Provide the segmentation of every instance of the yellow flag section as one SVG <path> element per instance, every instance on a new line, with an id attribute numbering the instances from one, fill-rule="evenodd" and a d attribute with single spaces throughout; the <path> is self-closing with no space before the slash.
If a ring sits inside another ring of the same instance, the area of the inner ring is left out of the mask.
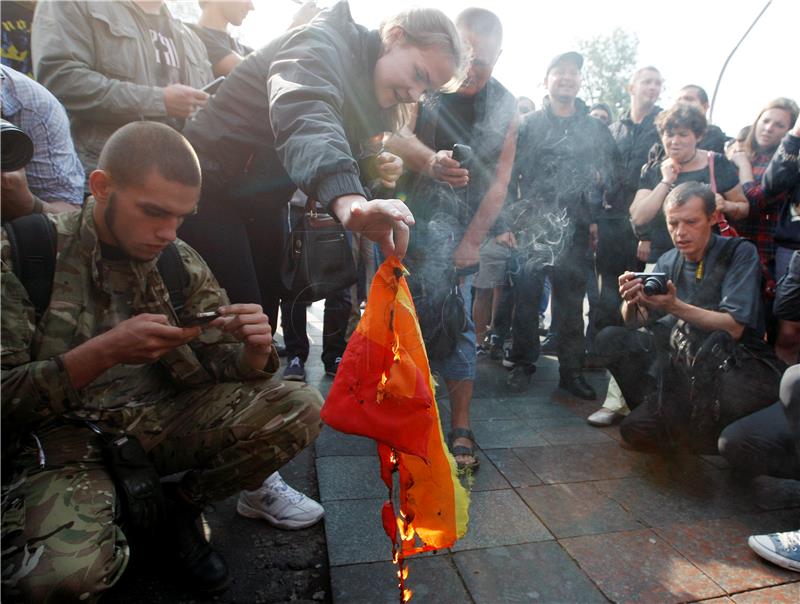
<path id="1" fill-rule="evenodd" d="M 434 394 L 435 389 L 413 302 L 405 279 L 406 271 L 398 259 L 391 257 L 382 264 L 372 284 L 363 317 L 349 341 L 330 392 L 322 409 L 322 418 L 330 426 L 340 431 L 372 438 L 378 442 L 382 476 L 390 492 L 389 508 L 384 509 L 384 527 L 395 545 L 400 534 L 400 556 L 452 546 L 466 531 L 468 519 L 468 494 L 457 478 L 456 464 L 445 444 Z M 396 517 L 391 506 L 392 475 L 395 470 L 399 473 L 399 512 Z"/>

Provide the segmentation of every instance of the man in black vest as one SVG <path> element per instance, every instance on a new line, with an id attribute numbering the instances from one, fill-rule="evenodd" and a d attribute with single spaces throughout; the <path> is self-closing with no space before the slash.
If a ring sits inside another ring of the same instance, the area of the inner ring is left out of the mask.
<path id="1" fill-rule="evenodd" d="M 493 228 L 505 200 L 515 151 L 517 119 L 516 100 L 491 74 L 501 51 L 502 26 L 496 15 L 484 9 L 468 8 L 457 17 L 456 24 L 472 51 L 467 75 L 457 92 L 439 94 L 434 98 L 419 104 L 414 134 L 392 137 L 387 143 L 387 148 L 402 157 L 407 167 L 411 169 L 409 203 L 416 217 L 417 227 L 406 261 L 411 273 L 409 282 L 417 302 L 434 281 L 443 282 L 443 273 L 457 269 L 478 268 L 480 246 Z M 432 368 L 444 377 L 451 402 L 451 423 L 450 446 L 460 468 L 475 468 L 479 463 L 474 451 L 475 439 L 469 428 L 469 410 L 475 374 L 476 352 L 474 326 L 471 321 L 470 284 L 462 279 L 461 288 L 464 295 L 465 328 L 457 337 L 452 350 L 432 360 Z M 469 145 L 472 156 L 462 164 L 451 157 L 454 144 Z M 423 334 L 427 342 L 426 325 L 422 320 Z M 430 356 L 436 356 L 428 342 Z"/>
<path id="2" fill-rule="evenodd" d="M 665 199 L 664 211 L 669 231 L 675 247 L 659 257 L 653 273 L 665 273 L 665 293 L 645 292 L 645 282 L 634 273 L 626 272 L 619 277 L 619 291 L 623 299 L 622 312 L 626 327 L 606 327 L 597 337 L 598 352 L 610 359 L 608 366 L 632 411 L 621 423 L 620 432 L 627 444 L 638 449 L 667 449 L 684 442 L 700 452 L 716 453 L 716 437 L 725 425 L 772 403 L 777 398 L 780 370 L 748 380 L 754 384 L 741 384 L 740 392 L 733 392 L 726 386 L 710 394 L 718 399 L 708 407 L 711 417 L 692 401 L 703 403 L 698 379 L 693 384 L 679 371 L 684 367 L 676 359 L 676 351 L 686 350 L 679 336 L 697 334 L 702 344 L 712 336 L 728 334 L 732 340 L 758 349 L 764 329 L 760 294 L 760 263 L 755 247 L 747 241 L 722 237 L 713 233 L 715 206 L 714 194 L 706 184 L 687 182 L 676 187 Z M 728 370 L 731 375 L 737 373 L 744 357 L 738 357 Z M 712 378 L 718 364 L 709 363 L 709 372 L 695 377 Z M 752 386 L 755 390 L 743 396 L 730 396 L 741 394 Z M 645 325 L 649 325 L 650 331 L 638 330 Z"/>

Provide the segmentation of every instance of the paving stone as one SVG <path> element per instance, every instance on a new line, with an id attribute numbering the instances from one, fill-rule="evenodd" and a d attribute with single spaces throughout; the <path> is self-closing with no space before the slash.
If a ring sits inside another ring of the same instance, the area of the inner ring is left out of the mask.
<path id="1" fill-rule="evenodd" d="M 665 528 L 656 529 L 657 534 L 669 543 L 698 568 L 729 593 L 754 589 L 788 582 L 798 578 L 797 574 L 765 562 L 748 547 L 747 537 L 754 532 L 776 532 L 784 529 L 773 521 L 770 513 L 759 516 L 713 520 L 690 524 L 678 524 Z M 754 526 L 762 527 L 754 531 Z"/>
<path id="2" fill-rule="evenodd" d="M 529 425 L 517 419 L 507 420 L 472 421 L 471 426 L 481 449 L 488 449 L 518 447 L 529 447 L 548 444 L 541 434 L 537 432 Z"/>
<path id="3" fill-rule="evenodd" d="M 512 449 L 489 449 L 485 453 L 494 465 L 511 485 L 513 487 L 535 486 L 543 483 L 522 461 L 514 452 Z"/>
<path id="4" fill-rule="evenodd" d="M 688 478 L 677 480 L 667 476 L 652 474 L 645 477 L 632 477 L 618 480 L 598 481 L 596 486 L 629 511 L 636 518 L 649 526 L 662 527 L 677 523 L 691 522 L 716 518 L 724 518 L 752 511 L 752 506 L 742 497 L 737 497 L 726 484 L 726 477 L 716 471 L 711 471 L 692 479 Z"/>
<path id="5" fill-rule="evenodd" d="M 463 486 L 471 491 L 483 491 L 508 489 L 510 485 L 497 468 L 492 464 L 490 460 L 484 452 L 477 450 L 476 454 L 480 462 L 480 466 L 477 471 L 466 474 L 462 474 L 460 478 Z"/>
<path id="6" fill-rule="evenodd" d="M 643 527 L 617 503 L 601 492 L 591 483 L 575 483 L 571 484 L 547 485 L 516 490 L 550 531 L 558 538 L 627 530 L 635 530 Z"/>
<path id="7" fill-rule="evenodd" d="M 397 567 L 389 561 L 376 563 L 331 568 L 331 584 L 334 603 L 351 604 L 396 604 L 399 598 L 396 575 Z M 457 572 L 447 557 L 440 555 L 419 558 L 415 557 L 407 559 L 406 563 L 409 573 L 406 585 L 413 593 L 413 601 L 448 604 L 455 602 L 468 602 L 469 597 Z"/>
<path id="8" fill-rule="evenodd" d="M 656 602 L 660 603 L 693 601 L 726 595 L 723 589 L 706 576 L 650 529 L 577 537 L 560 540 L 561 544 L 610 600 L 618 603 L 635 602 Z"/>
<path id="9" fill-rule="evenodd" d="M 546 483 L 578 482 L 608 478 L 620 478 L 634 474 L 641 463 L 635 454 L 620 448 L 616 442 L 575 445 L 562 445 L 538 446 L 514 449 L 516 453 L 529 468 Z"/>
<path id="10" fill-rule="evenodd" d="M 385 499 L 364 499 L 360 500 L 332 501 L 325 503 L 325 531 L 330 566 L 334 566 L 391 560 L 391 542 L 383 530 L 381 520 L 381 510 Z"/>
<path id="11" fill-rule="evenodd" d="M 527 420 L 541 419 L 560 418 L 571 420 L 575 418 L 575 415 L 558 404 L 553 402 L 549 397 L 543 398 L 535 397 L 533 398 L 519 398 L 506 401 L 505 405 L 519 417 Z"/>
<path id="12" fill-rule="evenodd" d="M 587 424 L 584 420 L 576 418 L 557 420 L 558 424 L 553 422 L 548 425 L 540 420 L 529 420 L 527 423 L 541 432 L 547 442 L 554 445 L 593 443 L 605 443 L 612 442 L 612 439 L 603 432 Z"/>
<path id="13" fill-rule="evenodd" d="M 737 604 L 797 604 L 800 600 L 800 582 L 793 583 L 732 595 L 733 601 Z"/>
<path id="14" fill-rule="evenodd" d="M 317 473 L 321 495 L 323 502 L 347 499 L 362 499 L 387 497 L 388 491 L 380 476 L 380 463 L 377 455 L 359 457 L 355 456 L 341 456 L 321 457 L 317 459 Z"/>
<path id="15" fill-rule="evenodd" d="M 602 594 L 587 578 L 556 542 L 548 541 L 454 553 L 453 557 L 474 601 L 479 604 L 502 602 L 534 602 L 551 603 L 579 602 L 583 603 L 606 602 Z"/>
<path id="16" fill-rule="evenodd" d="M 326 425 L 322 429 L 315 443 L 317 457 L 341 455 L 349 455 L 362 456 L 377 455 L 377 446 L 375 441 L 364 437 L 347 434 L 338 431 Z"/>
<path id="17" fill-rule="evenodd" d="M 470 404 L 470 421 L 482 420 L 505 419 L 516 419 L 518 416 L 507 404 L 497 399 L 485 398 L 478 399 L 474 398 Z"/>
<path id="18" fill-rule="evenodd" d="M 472 492 L 469 513 L 469 525 L 467 534 L 452 547 L 451 551 L 456 551 L 522 543 L 552 539 L 552 536 L 512 489 L 497 491 Z"/>

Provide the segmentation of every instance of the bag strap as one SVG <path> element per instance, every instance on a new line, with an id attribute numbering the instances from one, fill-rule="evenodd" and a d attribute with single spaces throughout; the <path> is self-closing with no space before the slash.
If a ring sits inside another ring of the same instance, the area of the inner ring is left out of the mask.
<path id="1" fill-rule="evenodd" d="M 14 273 L 26 290 L 35 310 L 36 323 L 40 320 L 50 303 L 57 255 L 57 237 L 55 224 L 43 214 L 31 214 L 3 224 L 10 244 L 10 250 Z M 157 262 L 157 267 L 168 290 L 171 305 L 177 315 L 186 303 L 186 290 L 189 284 L 189 276 L 183 263 L 178 248 L 174 243 L 170 243 L 163 251 Z"/>
<path id="2" fill-rule="evenodd" d="M 162 252 L 157 262 L 157 268 L 168 290 L 171 305 L 177 316 L 183 308 L 186 302 L 186 291 L 189 285 L 189 275 L 183 262 L 176 244 L 172 241 Z"/>
<path id="3" fill-rule="evenodd" d="M 28 292 L 28 296 L 34 307 L 36 322 L 40 319 L 49 305 L 55 271 L 55 262 L 57 253 L 55 225 L 45 214 L 30 214 L 5 223 L 4 227 L 8 237 L 14 273 Z"/>
<path id="4" fill-rule="evenodd" d="M 710 185 L 712 191 L 716 196 L 717 192 L 717 187 L 715 177 L 715 155 L 711 150 L 707 151 L 708 165 Z"/>
<path id="5" fill-rule="evenodd" d="M 725 238 L 720 242 L 723 246 L 717 257 L 713 268 L 702 281 L 691 302 L 694 305 L 703 308 L 711 304 L 718 303 L 719 294 L 719 290 L 730 267 L 736 250 L 743 240 L 739 238 Z"/>

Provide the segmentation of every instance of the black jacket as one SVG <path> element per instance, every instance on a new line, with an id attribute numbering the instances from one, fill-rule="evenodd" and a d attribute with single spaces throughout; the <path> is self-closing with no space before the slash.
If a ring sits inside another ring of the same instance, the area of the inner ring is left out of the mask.
<path id="1" fill-rule="evenodd" d="M 610 131 L 619 151 L 621 163 L 620 169 L 621 181 L 620 193 L 615 199 L 611 200 L 611 211 L 615 214 L 627 214 L 630 205 L 639 187 L 639 181 L 643 166 L 647 163 L 649 153 L 652 147 L 660 141 L 658 133 L 654 123 L 655 117 L 663 110 L 656 105 L 651 112 L 644 118 L 640 124 L 635 124 L 631 118 L 630 111 L 625 112 L 620 119 L 609 126 Z"/>
<path id="2" fill-rule="evenodd" d="M 512 190 L 516 187 L 519 198 L 567 210 L 567 215 L 577 232 L 596 220 L 600 208 L 590 203 L 593 187 L 601 186 L 607 202 L 618 194 L 619 180 L 619 153 L 608 129 L 602 122 L 591 117 L 584 102 L 576 98 L 576 112 L 568 118 L 557 117 L 552 111 L 549 97 L 545 97 L 542 109 L 525 116 L 519 130 L 514 168 L 511 184 Z"/>
<path id="3" fill-rule="evenodd" d="M 786 191 L 788 200 L 781 209 L 778 224 L 775 230 L 774 237 L 776 244 L 792 249 L 800 249 L 800 221 L 792 220 L 792 207 L 800 208 L 800 162 L 797 157 L 800 150 L 800 138 L 788 132 L 784 137 L 775 154 L 765 170 L 763 184 L 765 194 L 771 197 Z"/>
<path id="4" fill-rule="evenodd" d="M 263 48 L 249 55 L 229 76 L 204 109 L 183 130 L 200 157 L 205 179 L 211 179 L 210 186 L 223 188 L 230 195 L 266 195 L 271 202 L 285 204 L 296 187 L 326 205 L 343 194 L 367 194 L 360 181 L 357 159 L 361 153 L 361 142 L 387 129 L 373 89 L 373 72 L 382 47 L 378 31 L 371 32 L 353 22 L 347 2 L 341 2 L 320 14 L 308 25 L 290 30 Z"/>

